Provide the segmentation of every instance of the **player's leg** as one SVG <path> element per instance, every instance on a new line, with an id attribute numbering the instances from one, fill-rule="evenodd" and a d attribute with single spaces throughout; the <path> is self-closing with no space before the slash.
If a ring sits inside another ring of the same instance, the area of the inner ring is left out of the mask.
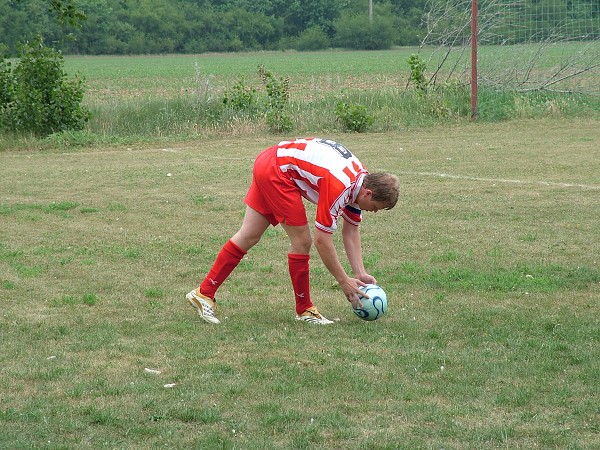
<path id="1" fill-rule="evenodd" d="M 267 218 L 248 206 L 242 225 L 232 238 L 223 245 L 207 275 L 196 290 L 187 294 L 188 301 L 197 309 L 199 315 L 206 321 L 213 323 L 219 323 L 214 311 L 216 305 L 215 296 L 217 290 L 237 266 L 248 250 L 258 242 L 270 224 Z"/>
<path id="2" fill-rule="evenodd" d="M 250 207 L 247 206 L 245 216 L 242 224 L 239 230 L 235 233 L 233 237 L 224 244 L 207 276 L 200 285 L 200 292 L 205 295 L 213 299 L 217 290 L 220 286 L 228 277 L 248 251 L 252 247 L 258 242 L 270 224 L 267 218 Z"/>
<path id="3" fill-rule="evenodd" d="M 241 227 L 231 239 L 233 243 L 246 252 L 260 241 L 261 238 L 264 233 L 271 224 L 268 218 L 247 205 L 243 222 Z"/>
<path id="4" fill-rule="evenodd" d="M 309 254 L 312 243 L 312 239 L 308 225 L 300 226 L 292 226 L 282 223 L 282 226 L 286 232 L 290 240 L 290 248 L 288 254 L 288 266 L 294 292 L 296 305 L 296 313 L 301 314 L 313 305 L 310 296 L 309 261 Z"/>
<path id="5" fill-rule="evenodd" d="M 288 254 L 288 265 L 294 291 L 296 306 L 296 319 L 319 324 L 328 324 L 333 322 L 322 316 L 312 302 L 310 294 L 310 282 L 309 267 L 310 251 L 312 244 L 312 239 L 309 227 L 308 225 L 294 226 L 283 223 L 282 224 L 291 242 L 290 250 Z"/>

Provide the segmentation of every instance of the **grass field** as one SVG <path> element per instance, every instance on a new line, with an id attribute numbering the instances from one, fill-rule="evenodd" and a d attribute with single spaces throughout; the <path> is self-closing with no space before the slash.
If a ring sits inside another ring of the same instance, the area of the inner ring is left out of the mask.
<path id="1" fill-rule="evenodd" d="M 436 74 L 435 84 L 425 83 L 420 90 L 415 81 L 408 83 L 412 71 L 407 60 L 418 48 L 399 48 L 385 51 L 262 52 L 230 54 L 174 55 L 117 57 L 111 56 L 65 57 L 65 70 L 70 77 L 79 74 L 85 79 L 86 89 L 82 104 L 92 115 L 81 131 L 68 130 L 37 138 L 25 133 L 0 133 L 0 152 L 10 149 L 83 147 L 148 143 L 163 143 L 234 136 L 259 136 L 284 130 L 289 135 L 334 134 L 357 130 L 355 123 L 369 123 L 359 131 L 394 133 L 437 125 L 464 124 L 473 119 L 469 84 L 470 72 L 466 54 L 458 49 L 448 55 L 438 49 L 423 49 L 419 57 L 426 61 L 425 80 Z M 599 66 L 589 71 L 579 67 L 578 55 L 597 51 L 593 43 L 570 43 L 552 46 L 541 53 L 536 46 L 493 46 L 480 48 L 477 120 L 483 122 L 545 118 L 600 119 Z M 258 72 L 259 65 L 272 74 L 286 98 L 279 111 L 274 111 L 273 98 Z M 438 71 L 436 59 L 446 58 L 444 66 Z M 537 59 L 530 63 L 525 55 L 533 53 Z M 558 91 L 538 89 L 544 83 Z M 564 69 L 558 76 L 557 67 Z M 572 69 L 582 73 L 571 74 Z"/>
<path id="2" fill-rule="evenodd" d="M 447 59 L 437 79 L 443 81 L 448 71 L 452 70 L 455 76 L 467 75 L 464 81 L 468 82 L 470 71 L 470 56 L 457 47 L 450 55 L 446 55 L 447 49 L 404 47 L 391 50 L 375 51 L 266 52 L 219 54 L 139 56 L 70 56 L 66 58 L 66 69 L 70 74 L 80 73 L 88 82 L 89 89 L 87 99 L 92 104 L 102 104 L 116 97 L 123 99 L 172 96 L 200 88 L 207 82 L 218 92 L 243 79 L 246 84 L 260 87 L 260 80 L 257 75 L 257 67 L 261 64 L 279 76 L 290 76 L 292 93 L 297 99 L 346 90 L 359 89 L 381 91 L 406 87 L 410 74 L 409 55 L 418 53 L 427 64 L 428 76 L 432 75 L 441 59 Z M 482 46 L 479 50 L 479 69 L 484 77 L 488 79 L 490 70 L 497 72 L 500 68 L 517 70 L 544 71 L 563 64 L 568 60 L 576 62 L 575 54 L 598 53 L 598 44 L 582 42 L 556 44 L 540 50 L 539 45 L 503 46 Z M 587 79 L 596 86 L 587 90 L 598 94 L 597 72 L 592 71 L 589 75 L 582 74 L 578 79 Z M 527 55 L 537 55 L 533 61 Z"/>
<path id="3" fill-rule="evenodd" d="M 357 319 L 314 252 L 311 262 L 313 297 L 324 314 L 341 320 L 328 328 L 294 322 L 293 299 L 286 266 L 287 239 L 280 228 L 271 229 L 219 291 L 221 327 L 201 323 L 183 296 L 200 281 L 218 250 L 240 224 L 253 156 L 278 138 L 258 135 L 154 145 L 89 149 L 7 151 L 0 152 L 0 336 L 0 448 L 58 448 L 425 449 L 591 449 L 600 447 L 600 220 L 600 135 L 597 121 L 536 120 L 496 124 L 473 124 L 394 133 L 329 135 L 354 151 L 371 171 L 386 170 L 399 174 L 403 188 L 400 202 L 394 210 L 366 215 L 362 231 L 366 266 L 388 293 L 391 308 L 381 320 L 368 324 Z"/>
<path id="4" fill-rule="evenodd" d="M 331 83 L 336 89 L 351 86 L 354 79 L 356 83 L 365 83 L 365 75 L 373 74 L 381 79 L 386 78 L 406 82 L 410 70 L 407 61 L 411 53 L 417 52 L 416 47 L 390 51 L 341 51 L 300 53 L 296 52 L 261 52 L 226 54 L 136 56 L 67 57 L 66 68 L 70 73 L 79 73 L 87 79 L 93 95 L 101 101 L 107 94 L 128 96 L 132 95 L 179 94 L 182 90 L 197 89 L 197 76 L 208 78 L 219 89 L 230 86 L 242 78 L 249 84 L 261 84 L 256 69 L 260 63 L 281 76 L 292 75 L 293 79 L 292 87 L 299 91 L 314 90 L 317 84 Z"/>

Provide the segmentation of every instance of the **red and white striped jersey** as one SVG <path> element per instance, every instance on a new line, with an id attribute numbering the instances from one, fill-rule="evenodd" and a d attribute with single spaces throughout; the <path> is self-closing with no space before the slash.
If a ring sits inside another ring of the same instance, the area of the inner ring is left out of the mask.
<path id="1" fill-rule="evenodd" d="M 340 215 L 348 222 L 355 225 L 359 224 L 362 218 L 360 207 L 355 202 L 367 171 L 359 160 L 347 149 L 339 143 L 329 140 L 317 138 L 309 138 L 280 142 L 277 146 L 277 164 L 282 172 L 288 176 L 300 189 L 304 198 L 317 205 L 315 226 L 321 230 L 330 233 L 335 232 L 337 219 Z"/>

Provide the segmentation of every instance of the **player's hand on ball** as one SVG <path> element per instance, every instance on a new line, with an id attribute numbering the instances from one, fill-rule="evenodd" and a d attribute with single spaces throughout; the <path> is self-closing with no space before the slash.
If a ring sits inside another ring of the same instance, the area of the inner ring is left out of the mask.
<path id="1" fill-rule="evenodd" d="M 369 284 L 367 286 L 361 287 L 361 291 L 363 291 L 363 306 L 360 308 L 353 308 L 354 314 L 364 321 L 375 321 L 384 315 L 387 309 L 388 302 L 387 301 L 387 296 L 384 290 L 380 286 Z"/>
<path id="2" fill-rule="evenodd" d="M 340 283 L 340 285 L 348 301 L 352 304 L 353 308 L 361 308 L 362 306 L 361 296 L 364 297 L 364 293 L 358 288 L 363 285 L 364 287 L 365 283 L 359 279 L 347 277 L 347 278 L 344 282 Z"/>
<path id="3" fill-rule="evenodd" d="M 366 284 L 372 284 L 376 285 L 377 283 L 377 281 L 372 275 L 365 273 L 361 274 L 356 275 L 356 278 Z"/>

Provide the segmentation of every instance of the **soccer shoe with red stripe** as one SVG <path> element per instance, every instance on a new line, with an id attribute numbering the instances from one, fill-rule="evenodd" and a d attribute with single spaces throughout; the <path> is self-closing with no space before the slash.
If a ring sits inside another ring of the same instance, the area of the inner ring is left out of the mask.
<path id="1" fill-rule="evenodd" d="M 216 304 L 214 300 L 202 294 L 198 290 L 194 290 L 185 295 L 189 302 L 197 311 L 199 316 L 205 321 L 211 323 L 217 324 L 221 323 L 215 314 Z"/>
<path id="2" fill-rule="evenodd" d="M 314 324 L 325 325 L 335 323 L 321 315 L 316 307 L 312 306 L 303 312 L 302 314 L 296 315 L 296 320 L 303 321 Z"/>

